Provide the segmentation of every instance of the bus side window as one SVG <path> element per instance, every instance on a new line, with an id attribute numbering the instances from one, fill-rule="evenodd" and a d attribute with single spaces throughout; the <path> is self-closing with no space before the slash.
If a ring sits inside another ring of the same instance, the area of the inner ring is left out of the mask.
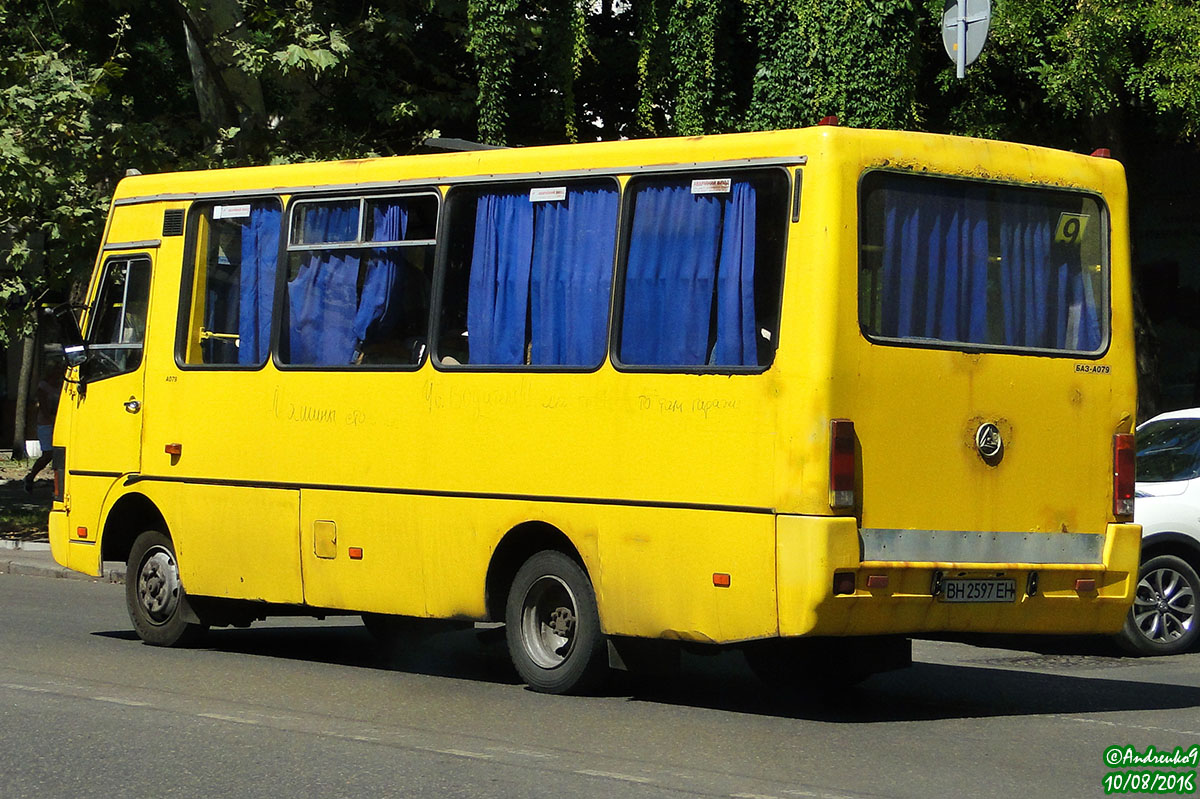
<path id="1" fill-rule="evenodd" d="M 291 365 L 334 367 L 361 365 L 419 365 L 426 349 L 432 266 L 439 198 L 433 194 L 414 195 L 309 201 L 299 201 L 293 206 L 289 238 L 288 277 L 280 360 Z"/>
<path id="2" fill-rule="evenodd" d="M 89 382 L 136 370 L 141 364 L 150 286 L 151 266 L 149 260 L 143 257 L 113 259 L 106 264 L 92 312 L 88 346 L 89 359 L 81 367 L 81 377 Z"/>
<path id="3" fill-rule="evenodd" d="M 605 357 L 619 198 L 615 181 L 458 190 L 453 196 L 449 237 L 450 246 L 438 339 L 438 357 L 444 365 L 509 366 L 595 368 Z"/>
<path id="4" fill-rule="evenodd" d="M 261 366 L 267 359 L 278 257 L 281 215 L 278 201 L 272 199 L 240 203 L 224 203 L 198 208 L 192 231 L 195 259 L 191 291 L 191 310 L 186 343 L 182 346 L 182 361 L 191 364 Z"/>
<path id="5" fill-rule="evenodd" d="M 785 227 L 788 213 L 787 180 L 782 172 L 770 171 L 697 177 L 656 177 L 630 181 L 632 212 L 629 225 L 620 328 L 619 360 L 623 365 L 674 368 L 727 368 L 768 366 L 773 359 L 778 336 Z"/>

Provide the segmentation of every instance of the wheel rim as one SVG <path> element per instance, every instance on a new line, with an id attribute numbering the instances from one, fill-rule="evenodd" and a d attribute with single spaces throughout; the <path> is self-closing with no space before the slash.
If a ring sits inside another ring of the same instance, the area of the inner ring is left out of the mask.
<path id="1" fill-rule="evenodd" d="M 1147 573 L 1139 581 L 1132 611 L 1135 625 L 1144 637 L 1156 643 L 1172 643 L 1186 635 L 1192 628 L 1196 610 L 1196 597 L 1185 576 L 1171 568 L 1161 568 Z"/>
<path id="2" fill-rule="evenodd" d="M 574 594 L 563 580 L 553 575 L 539 577 L 530 587 L 523 600 L 521 621 L 522 639 L 526 651 L 533 662 L 541 668 L 550 669 L 560 666 L 570 657 L 576 638 L 578 615 Z"/>
<path id="3" fill-rule="evenodd" d="M 164 547 L 156 546 L 148 550 L 143 558 L 137 576 L 137 594 L 139 603 L 149 619 L 156 624 L 162 624 L 171 618 L 178 607 L 181 587 L 176 562 L 172 553 Z"/>

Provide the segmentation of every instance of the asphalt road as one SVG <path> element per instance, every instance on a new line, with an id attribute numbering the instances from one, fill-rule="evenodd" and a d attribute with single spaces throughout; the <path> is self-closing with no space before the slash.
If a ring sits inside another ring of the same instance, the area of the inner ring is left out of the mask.
<path id="1" fill-rule="evenodd" d="M 852 693 L 790 702 L 767 693 L 735 654 L 685 659 L 683 673 L 673 680 L 621 679 L 601 698 L 552 697 L 531 693 L 518 684 L 500 643 L 471 630 L 441 634 L 400 656 L 384 656 L 354 618 L 269 621 L 244 630 L 215 630 L 203 649 L 165 650 L 141 645 L 130 632 L 120 585 L 0 574 L 0 797 L 148 797 L 679 797 L 956 797 L 1102 797 L 1103 752 L 1115 744 L 1169 751 L 1200 744 L 1200 654 L 1154 660 L 1115 658 L 1094 642 L 1038 643 L 1042 650 L 981 648 L 960 643 L 918 642 L 914 668 L 873 678 Z"/>

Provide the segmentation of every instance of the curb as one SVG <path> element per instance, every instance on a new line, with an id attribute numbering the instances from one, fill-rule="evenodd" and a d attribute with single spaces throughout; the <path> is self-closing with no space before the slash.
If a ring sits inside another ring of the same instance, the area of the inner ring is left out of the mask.
<path id="1" fill-rule="evenodd" d="M 125 568 L 123 564 L 105 564 L 102 577 L 98 577 L 71 570 L 52 561 L 42 558 L 13 556 L 15 557 L 0 557 L 0 574 L 6 574 L 80 580 L 124 584 Z"/>
<path id="2" fill-rule="evenodd" d="M 0 539 L 0 549 L 35 551 L 50 551 L 50 543 L 43 541 L 26 541 L 18 539 Z"/>

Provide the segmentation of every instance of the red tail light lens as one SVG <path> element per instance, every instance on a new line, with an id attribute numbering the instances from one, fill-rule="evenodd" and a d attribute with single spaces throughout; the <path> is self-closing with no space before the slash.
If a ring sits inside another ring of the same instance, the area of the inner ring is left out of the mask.
<path id="1" fill-rule="evenodd" d="M 855 436 L 853 421 L 843 419 L 834 419 L 831 423 L 830 490 L 830 505 L 834 508 L 852 508 L 855 504 L 855 483 L 856 473 Z"/>
<path id="2" fill-rule="evenodd" d="M 1118 517 L 1133 517 L 1134 505 L 1136 470 L 1136 457 L 1135 440 L 1132 434 L 1115 434 L 1113 448 L 1114 477 L 1113 492 L 1113 512 Z"/>

